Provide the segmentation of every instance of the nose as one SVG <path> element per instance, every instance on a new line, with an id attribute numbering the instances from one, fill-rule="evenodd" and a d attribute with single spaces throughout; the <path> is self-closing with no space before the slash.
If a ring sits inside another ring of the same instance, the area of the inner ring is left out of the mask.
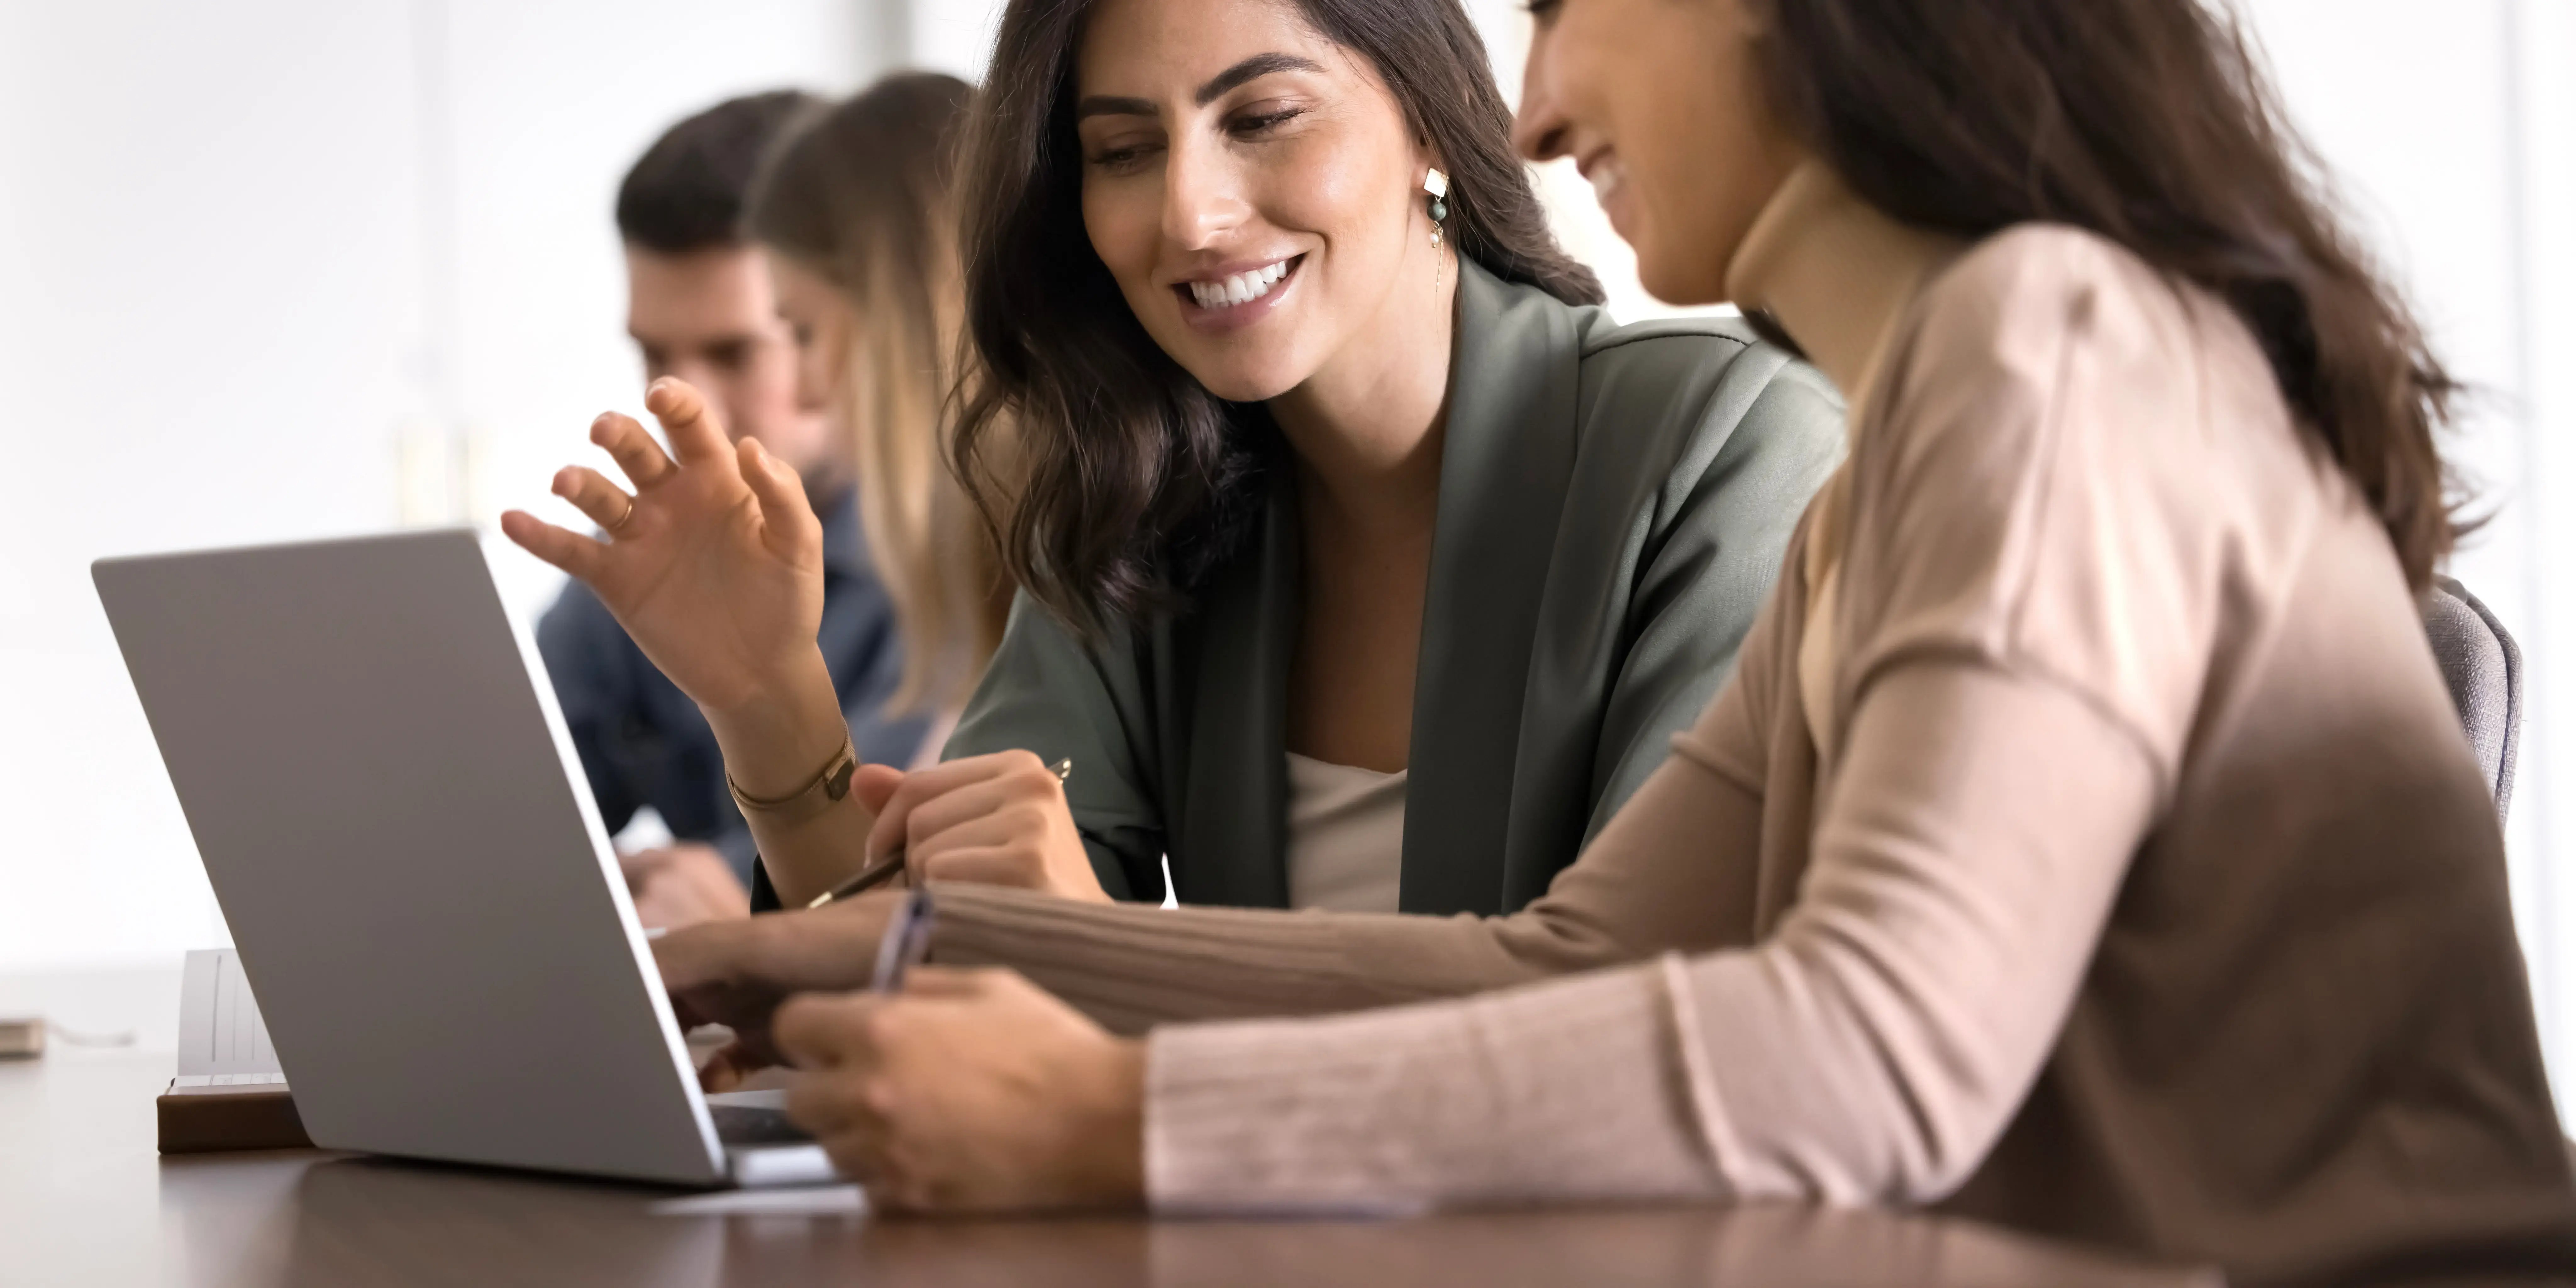
<path id="1" fill-rule="evenodd" d="M 1527 160 L 1543 163 L 1568 154 L 1567 138 L 1571 124 L 1557 105 L 1552 83 L 1553 66 L 1549 56 L 1549 32 L 1543 27 L 1533 32 L 1524 69 L 1522 101 L 1513 123 L 1512 137 L 1515 148 Z"/>
<path id="2" fill-rule="evenodd" d="M 1162 230 L 1167 242 L 1177 248 L 1191 251 L 1202 250 L 1245 221 L 1248 205 L 1241 190 L 1240 175 L 1221 148 L 1204 145 L 1195 140 L 1181 139 L 1172 142 L 1165 164 Z"/>

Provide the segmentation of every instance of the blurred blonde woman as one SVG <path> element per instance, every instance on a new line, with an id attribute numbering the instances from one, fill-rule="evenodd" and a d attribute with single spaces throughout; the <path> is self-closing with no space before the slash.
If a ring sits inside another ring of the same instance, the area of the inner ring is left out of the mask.
<path id="1" fill-rule="evenodd" d="M 904 646 L 905 672 L 891 707 L 927 710 L 933 717 L 913 763 L 933 763 L 999 639 L 1011 591 L 980 521 L 945 467 L 944 410 L 955 372 L 961 302 L 952 189 L 956 129 L 973 90 L 963 80 L 933 73 L 902 73 L 816 114 L 783 140 L 755 183 L 745 213 L 746 233 L 767 252 L 780 314 L 792 327 L 799 357 L 798 397 L 830 418 L 854 459 L 860 518 L 870 556 L 894 604 Z"/>

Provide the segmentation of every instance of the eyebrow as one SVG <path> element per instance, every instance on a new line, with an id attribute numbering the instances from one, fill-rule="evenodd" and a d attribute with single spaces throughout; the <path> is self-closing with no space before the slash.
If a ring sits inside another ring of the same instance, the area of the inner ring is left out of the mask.
<path id="1" fill-rule="evenodd" d="M 1320 72 L 1324 69 L 1312 60 L 1289 53 L 1267 52 L 1243 59 L 1200 86 L 1193 95 L 1196 105 L 1205 106 L 1230 91 L 1260 77 L 1287 71 Z M 1156 106 L 1149 100 L 1134 97 L 1086 96 L 1077 103 L 1073 114 L 1077 121 L 1103 115 L 1154 116 Z"/>
<path id="2" fill-rule="evenodd" d="M 1206 106 L 1222 95 L 1246 83 L 1264 76 L 1282 72 L 1297 71 L 1320 73 L 1324 68 L 1311 60 L 1293 54 L 1270 52 L 1247 57 L 1210 80 L 1195 91 L 1194 100 L 1197 105 Z"/>

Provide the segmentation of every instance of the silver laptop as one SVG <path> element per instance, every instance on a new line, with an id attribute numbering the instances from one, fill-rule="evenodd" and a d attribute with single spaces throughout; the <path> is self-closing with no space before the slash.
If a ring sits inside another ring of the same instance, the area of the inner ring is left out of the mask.
<path id="1" fill-rule="evenodd" d="M 98 561 L 92 573 L 310 1137 L 326 1148 L 709 1187 L 817 1183 L 831 1177 L 820 1148 L 787 1132 L 779 1114 L 704 1098 L 530 632 L 505 607 L 476 533 L 452 531 Z"/>

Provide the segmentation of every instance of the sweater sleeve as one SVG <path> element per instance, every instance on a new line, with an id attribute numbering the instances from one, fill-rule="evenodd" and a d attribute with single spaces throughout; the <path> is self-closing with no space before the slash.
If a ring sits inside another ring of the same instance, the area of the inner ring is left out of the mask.
<path id="1" fill-rule="evenodd" d="M 1256 1210 L 1685 1195 L 1925 1202 L 1953 1189 L 1985 1154 L 2037 1072 L 2071 1001 L 2154 794 L 2154 776 L 2132 740 L 2076 695 L 2051 684 L 1961 665 L 1926 665 L 1884 680 L 1854 725 L 1849 757 L 1798 905 L 1762 946 L 1558 980 L 1489 996 L 1335 1018 L 1163 1028 L 1148 1040 L 1147 1153 L 1150 1194 L 1158 1208 Z M 1708 857 L 1710 807 L 1681 791 L 1624 812 L 1618 844 Z M 1724 798 L 1704 749 L 1685 745 L 1677 770 Z"/>
<path id="2" fill-rule="evenodd" d="M 1752 935 L 1763 760 L 1754 717 L 1771 698 L 1760 685 L 1730 683 L 1687 737 L 1702 757 L 1668 759 L 1578 861 L 1557 876 L 1544 897 L 1505 917 L 1450 917 L 1090 904 L 992 887 L 942 884 L 933 957 L 945 965 L 1009 965 L 1116 1031 L 1132 1032 L 1175 1021 L 1323 1014 L 1468 994 L 1673 951 L 1699 951 L 1748 943 Z M 1778 646 L 1779 618 L 1767 608 L 1749 634 L 1744 653 L 1753 667 Z M 1662 844 L 1660 828 L 1684 826 L 1698 843 L 1687 849 Z"/>

